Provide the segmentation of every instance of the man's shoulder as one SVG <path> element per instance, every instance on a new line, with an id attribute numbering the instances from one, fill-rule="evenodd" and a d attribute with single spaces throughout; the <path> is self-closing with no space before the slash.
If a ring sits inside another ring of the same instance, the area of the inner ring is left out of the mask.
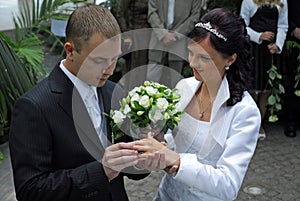
<path id="1" fill-rule="evenodd" d="M 37 100 L 42 98 L 46 96 L 45 95 L 49 93 L 50 89 L 49 85 L 49 81 L 48 77 L 39 82 L 29 90 L 23 94 L 23 95 L 19 97 L 22 98 L 33 99 Z"/>

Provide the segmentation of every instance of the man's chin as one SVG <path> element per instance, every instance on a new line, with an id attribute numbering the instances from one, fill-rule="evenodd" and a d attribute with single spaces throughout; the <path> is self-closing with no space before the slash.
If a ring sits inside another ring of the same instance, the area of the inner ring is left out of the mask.
<path id="1" fill-rule="evenodd" d="M 98 82 L 97 87 L 101 87 L 106 83 L 107 79 L 102 79 Z"/>

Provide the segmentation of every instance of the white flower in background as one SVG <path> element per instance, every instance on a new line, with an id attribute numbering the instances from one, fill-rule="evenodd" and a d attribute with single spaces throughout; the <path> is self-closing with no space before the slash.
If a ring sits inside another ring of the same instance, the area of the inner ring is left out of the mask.
<path id="1" fill-rule="evenodd" d="M 139 102 L 139 106 L 140 105 L 145 108 L 148 108 L 150 105 L 150 101 L 149 96 L 145 95 L 144 95 L 140 98 Z"/>
<path id="2" fill-rule="evenodd" d="M 157 102 L 156 104 L 159 110 L 164 111 L 166 110 L 169 104 L 167 100 L 168 99 L 163 98 L 159 98 L 158 97 Z"/>
<path id="3" fill-rule="evenodd" d="M 126 115 L 125 115 L 121 112 L 117 110 L 116 109 L 113 113 L 112 120 L 113 118 L 113 120 L 116 124 L 120 124 L 123 123 L 123 122 L 126 117 Z"/>
<path id="4" fill-rule="evenodd" d="M 151 86 L 148 86 L 145 88 L 148 95 L 149 94 L 151 96 L 157 93 L 158 90 L 155 88 Z"/>

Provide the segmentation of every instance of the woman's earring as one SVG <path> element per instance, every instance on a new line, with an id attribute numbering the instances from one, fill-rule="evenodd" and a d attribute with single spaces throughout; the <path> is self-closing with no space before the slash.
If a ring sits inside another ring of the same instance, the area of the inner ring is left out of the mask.
<path id="1" fill-rule="evenodd" d="M 229 66 L 225 66 L 225 70 L 228 71 L 229 70 Z"/>

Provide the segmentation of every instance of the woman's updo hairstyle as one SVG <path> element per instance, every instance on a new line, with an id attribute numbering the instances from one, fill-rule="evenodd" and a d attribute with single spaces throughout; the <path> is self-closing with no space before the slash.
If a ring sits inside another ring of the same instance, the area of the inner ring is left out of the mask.
<path id="1" fill-rule="evenodd" d="M 212 10 L 207 13 L 202 17 L 200 22 L 201 26 L 200 26 L 196 25 L 190 36 L 193 41 L 198 43 L 207 38 L 209 39 L 213 47 L 225 58 L 229 57 L 235 53 L 237 54 L 237 59 L 230 67 L 226 72 L 226 77 L 229 83 L 230 95 L 227 105 L 231 106 L 238 102 L 242 99 L 243 93 L 244 91 L 249 89 L 252 80 L 251 73 L 251 61 L 252 57 L 251 50 L 250 38 L 247 34 L 246 26 L 244 21 L 241 17 L 236 15 L 231 12 L 221 8 L 217 8 Z M 211 27 L 211 29 L 202 26 L 208 23 Z"/>

